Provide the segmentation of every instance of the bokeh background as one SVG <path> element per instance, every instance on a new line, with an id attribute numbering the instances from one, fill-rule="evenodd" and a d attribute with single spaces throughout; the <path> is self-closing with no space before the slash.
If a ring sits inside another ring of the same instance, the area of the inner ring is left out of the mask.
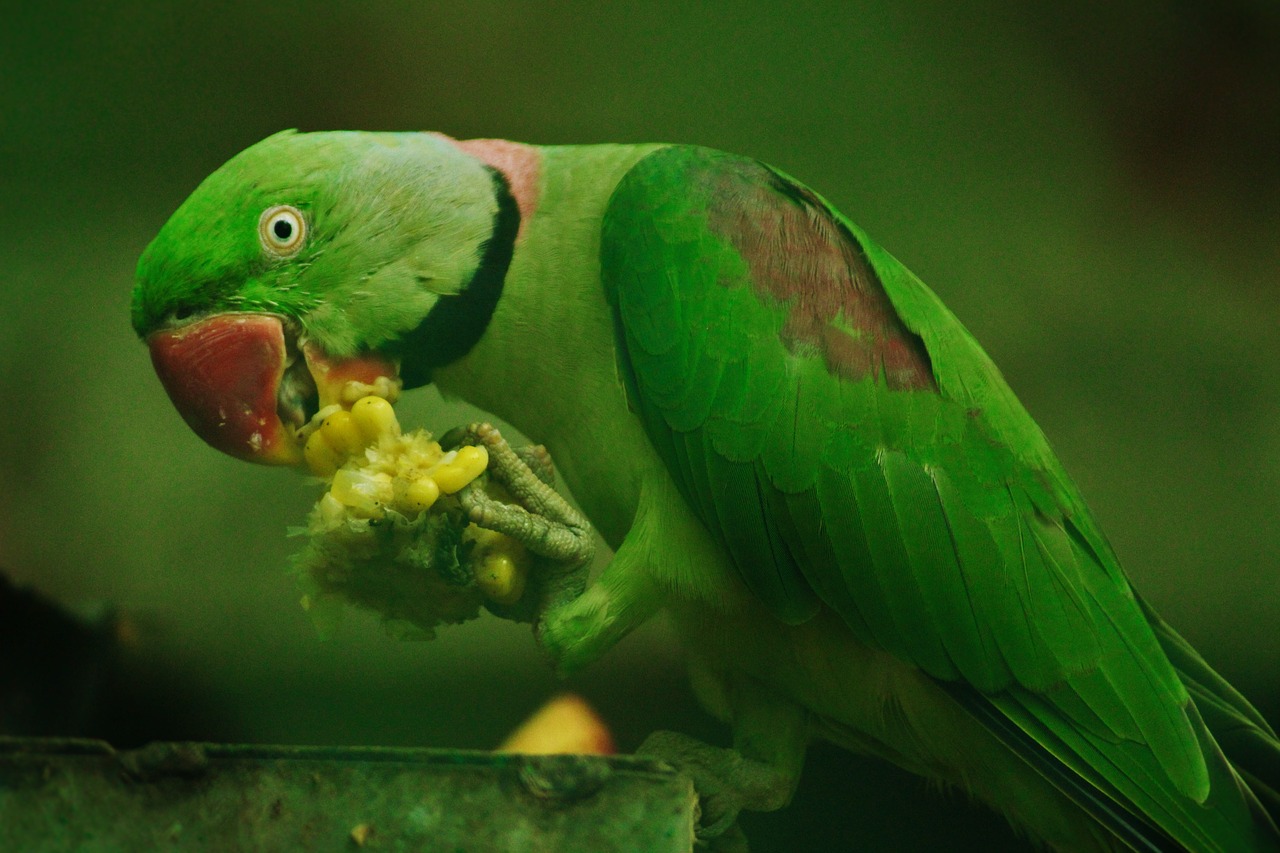
<path id="1" fill-rule="evenodd" d="M 1280 233 L 1280 35 L 1276 7 L 1265 0 L 1134 0 L 1077 4 L 866 0 L 801 3 L 464 3 L 126 2 L 10 4 L 0 37 L 0 564 L 11 578 L 105 627 L 99 634 L 0 625 L 9 683 L 69 679 L 70 688 L 9 717 L 10 729 L 76 731 L 131 745 L 156 737 L 282 743 L 394 744 L 486 748 L 561 685 L 546 671 L 526 630 L 490 618 L 445 632 L 434 643 L 398 643 L 357 613 L 320 641 L 288 576 L 286 527 L 302 520 L 317 490 L 292 472 L 249 467 L 204 448 L 173 413 L 127 320 L 133 264 L 146 243 L 199 180 L 238 150 L 281 128 L 437 129 L 459 137 L 498 136 L 539 143 L 682 140 L 758 156 L 816 187 L 932 285 L 987 347 L 1074 474 L 1140 590 L 1231 680 L 1280 721 Z M 882 765 L 819 746 L 792 808 L 745 821 L 757 849 L 1014 849 L 1018 842 L 994 818 Z M 678 728 L 720 743 L 726 734 L 693 705 L 669 631 L 655 623 L 569 685 L 598 706 L 629 750 L 653 727 Z M 472 416 L 419 391 L 401 418 L 440 431 Z"/>

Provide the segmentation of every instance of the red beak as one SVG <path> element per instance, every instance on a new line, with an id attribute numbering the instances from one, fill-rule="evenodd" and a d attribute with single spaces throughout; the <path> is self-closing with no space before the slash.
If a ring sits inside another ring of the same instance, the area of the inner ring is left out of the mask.
<path id="1" fill-rule="evenodd" d="M 280 384 L 287 366 L 288 348 L 281 318 L 264 314 L 230 313 L 217 315 L 176 328 L 156 331 L 147 337 L 155 370 L 176 408 L 193 431 L 212 447 L 244 460 L 269 464 L 296 464 L 302 462 L 302 451 L 295 428 L 284 423 L 278 410 Z M 373 356 L 331 362 L 311 343 L 301 349 L 316 384 L 321 405 L 341 399 L 341 389 L 334 386 L 353 380 L 371 383 L 379 376 L 396 376 L 395 365 Z"/>

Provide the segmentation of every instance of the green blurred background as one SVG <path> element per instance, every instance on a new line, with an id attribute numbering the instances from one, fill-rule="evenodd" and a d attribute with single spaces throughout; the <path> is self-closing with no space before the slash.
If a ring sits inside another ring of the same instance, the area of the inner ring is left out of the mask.
<path id="1" fill-rule="evenodd" d="M 279 128 L 437 129 L 458 137 L 497 136 L 532 142 L 689 141 L 760 157 L 813 185 L 930 283 L 985 345 L 1073 472 L 1139 588 L 1225 675 L 1280 721 L 1280 271 L 1280 38 L 1275 6 L 1249 2 L 921 2 L 526 4 L 513 2 L 304 4 L 277 2 L 29 4 L 6 9 L 0 44 L 0 563 L 14 579 L 82 612 L 116 607 L 125 641 L 93 708 L 64 726 L 129 745 L 156 737 L 285 743 L 398 744 L 487 748 L 560 685 L 544 668 L 525 629 L 487 618 L 414 645 L 388 639 L 375 620 L 352 613 L 327 641 L 318 640 L 285 567 L 295 543 L 283 535 L 318 495 L 299 475 L 240 464 L 201 445 L 173 412 L 127 322 L 135 258 L 187 192 L 233 153 Z M 1018 844 L 997 820 L 877 763 L 817 747 L 795 804 L 783 814 L 746 819 L 757 849 L 993 849 Z M 649 626 L 570 685 L 599 707 L 629 750 L 655 727 L 678 728 L 718 742 L 725 734 L 694 707 L 668 630 Z M 440 431 L 472 416 L 418 391 L 401 419 Z M 78 646 L 31 640 L 39 670 L 86 658 Z"/>

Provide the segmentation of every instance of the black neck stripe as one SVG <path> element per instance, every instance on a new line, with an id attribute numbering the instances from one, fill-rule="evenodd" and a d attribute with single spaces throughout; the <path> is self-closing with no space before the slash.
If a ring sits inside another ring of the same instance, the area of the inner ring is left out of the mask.
<path id="1" fill-rule="evenodd" d="M 495 214 L 492 232 L 481 248 L 481 261 L 470 281 L 459 294 L 441 297 L 418 326 L 401 336 L 394 346 L 393 353 L 401 357 L 401 376 L 405 388 L 413 388 L 430 383 L 435 369 L 445 366 L 466 355 L 483 335 L 500 298 L 513 253 L 520 222 L 519 209 L 505 177 L 498 170 L 490 168 L 498 208 Z"/>

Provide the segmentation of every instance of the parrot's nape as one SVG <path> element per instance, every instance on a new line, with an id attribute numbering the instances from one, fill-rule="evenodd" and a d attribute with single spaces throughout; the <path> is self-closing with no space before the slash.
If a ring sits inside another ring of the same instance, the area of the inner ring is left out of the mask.
<path id="1" fill-rule="evenodd" d="M 1052 850 L 1280 850 L 1280 744 L 1268 723 L 1132 590 L 1111 547 L 1041 433 L 977 343 L 929 289 L 811 189 L 759 161 L 687 145 L 539 146 L 420 133 L 279 133 L 246 150 L 210 176 L 175 213 L 140 259 L 132 318 L 178 411 L 207 443 L 246 460 L 295 464 L 316 413 L 431 382 L 504 419 L 547 447 L 573 494 L 616 555 L 592 585 L 549 603 L 538 617 L 538 640 L 563 672 L 585 665 L 661 608 L 682 633 L 699 699 L 733 729 L 733 748 L 719 749 L 674 733 L 658 732 L 640 747 L 687 770 L 702 796 L 702 839 L 736 839 L 738 810 L 780 808 L 792 795 L 809 741 L 819 736 L 972 793 Z"/>

